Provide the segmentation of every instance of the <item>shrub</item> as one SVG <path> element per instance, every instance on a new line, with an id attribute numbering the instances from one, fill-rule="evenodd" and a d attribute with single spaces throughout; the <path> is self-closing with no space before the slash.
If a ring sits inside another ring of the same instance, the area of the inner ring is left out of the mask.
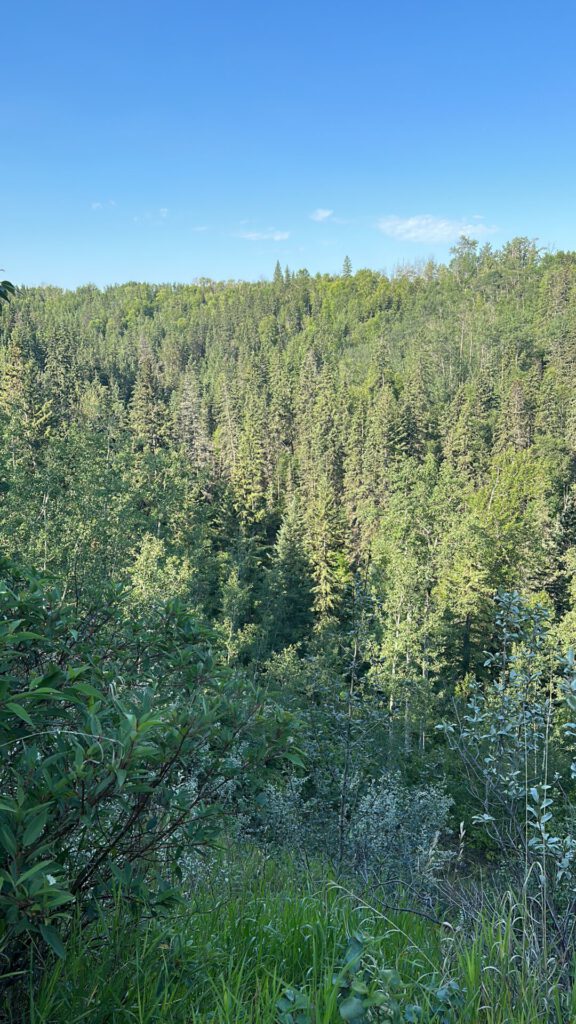
<path id="1" fill-rule="evenodd" d="M 554 953 L 565 965 L 572 956 L 576 902 L 576 845 L 569 822 L 574 812 L 565 796 L 569 781 L 559 769 L 568 758 L 563 739 L 574 740 L 576 726 L 564 716 L 576 713 L 576 665 L 572 651 L 562 660 L 550 642 L 550 622 L 547 610 L 540 604 L 531 605 L 516 592 L 499 594 L 496 599 L 496 623 L 498 642 L 495 652 L 487 654 L 485 665 L 492 671 L 487 684 L 473 683 L 465 708 L 457 711 L 456 720 L 439 726 L 461 758 L 471 796 L 478 810 L 472 821 L 486 831 L 504 863 L 511 868 L 519 884 L 524 911 L 522 925 L 532 949 L 547 960 L 551 941 Z"/>
<path id="2" fill-rule="evenodd" d="M 116 889 L 126 898 L 162 907 L 176 896 L 171 884 L 178 875 L 180 858 L 212 842 L 226 811 L 224 797 L 237 787 L 253 793 L 283 756 L 290 718 L 244 680 L 221 667 L 209 631 L 192 619 L 178 603 L 161 604 L 143 620 L 124 613 L 122 595 L 77 623 L 58 591 L 36 576 L 4 561 L 0 586 L 0 915 L 0 949 L 14 969 L 32 937 L 64 956 L 63 937 L 72 914 L 88 922 Z"/>
<path id="3" fill-rule="evenodd" d="M 404 881 L 428 878 L 450 860 L 451 854 L 441 848 L 440 841 L 446 829 L 452 801 L 440 785 L 411 786 L 404 783 L 399 772 L 383 773 L 378 780 L 366 781 L 355 775 L 350 782 L 355 795 L 346 820 L 343 858 L 339 859 L 340 829 L 336 791 L 318 798 L 316 787 L 312 786 L 313 796 L 305 796 L 312 778 L 291 776 L 283 785 L 269 783 L 258 797 L 259 816 L 248 821 L 248 833 L 267 845 L 278 848 L 282 847 L 310 855 L 328 856 L 341 868 L 358 873 L 366 880 L 371 879 Z"/>
<path id="4" fill-rule="evenodd" d="M 439 841 L 446 828 L 452 800 L 438 785 L 406 786 L 398 773 L 389 773 L 371 783 L 360 799 L 350 828 L 349 843 L 351 858 L 364 877 L 394 878 L 405 880 L 415 876 L 429 876 L 440 868 L 451 855 L 439 848 Z"/>

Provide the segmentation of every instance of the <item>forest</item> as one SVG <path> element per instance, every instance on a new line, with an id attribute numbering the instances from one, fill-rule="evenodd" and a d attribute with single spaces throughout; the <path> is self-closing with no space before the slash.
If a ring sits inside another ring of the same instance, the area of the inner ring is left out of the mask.
<path id="1" fill-rule="evenodd" d="M 401 266 L 390 275 L 345 264 L 338 276 L 277 267 L 267 282 L 199 280 L 186 284 L 22 288 L 0 295 L 0 1015 L 1 1024 L 202 1024 L 327 1024 L 338 1021 L 490 1024 L 576 1021 L 576 390 L 576 252 L 547 252 L 525 237 L 496 249 L 462 236 L 447 262 Z"/>

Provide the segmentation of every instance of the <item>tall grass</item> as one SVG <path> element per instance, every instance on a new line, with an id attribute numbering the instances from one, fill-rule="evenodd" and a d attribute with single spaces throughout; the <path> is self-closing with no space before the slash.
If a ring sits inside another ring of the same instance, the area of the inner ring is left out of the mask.
<path id="1" fill-rule="evenodd" d="M 422 1022 L 443 1019 L 433 1013 L 433 991 L 451 979 L 461 990 L 457 1008 L 446 1007 L 446 1019 L 469 1024 L 532 1024 L 536 1021 L 563 1024 L 576 1020 L 576 995 L 528 963 L 522 951 L 522 934 L 515 905 L 509 898 L 493 920 L 483 919 L 473 933 L 460 929 L 457 922 L 440 924 L 408 912 L 386 912 L 370 891 L 357 895 L 313 869 L 303 873 L 293 862 L 269 860 L 254 852 L 237 863 L 226 856 L 183 906 L 163 920 L 136 920 L 119 905 L 89 929 L 76 928 L 69 939 L 67 959 L 50 962 L 36 982 L 33 958 L 29 984 L 4 1009 L 4 1020 L 14 1024 L 170 1024 L 279 1024 L 278 1000 L 287 987 L 300 991 L 309 999 L 313 1024 L 339 1021 L 338 990 L 334 983 L 349 936 L 360 931 L 366 938 L 367 961 L 374 973 L 393 967 L 402 979 L 398 994 L 401 1007 L 419 1004 Z"/>

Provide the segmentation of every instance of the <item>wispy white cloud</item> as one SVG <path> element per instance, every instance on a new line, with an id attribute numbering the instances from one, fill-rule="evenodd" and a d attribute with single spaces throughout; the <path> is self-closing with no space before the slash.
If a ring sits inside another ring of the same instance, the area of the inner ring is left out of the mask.
<path id="1" fill-rule="evenodd" d="M 115 201 L 110 199 L 106 201 L 95 201 L 90 204 L 92 210 L 101 210 L 107 208 L 115 207 L 117 205 Z"/>
<path id="2" fill-rule="evenodd" d="M 196 233 L 200 233 L 205 232 L 209 230 L 209 227 L 206 225 L 200 225 L 192 227 L 192 231 Z"/>
<path id="3" fill-rule="evenodd" d="M 164 224 L 169 216 L 169 209 L 165 207 L 145 211 L 132 217 L 133 222 L 156 227 Z"/>
<path id="4" fill-rule="evenodd" d="M 310 214 L 310 219 L 316 222 L 320 223 L 325 221 L 329 219 L 333 216 L 334 212 L 333 210 L 324 208 L 318 208 Z"/>
<path id="5" fill-rule="evenodd" d="M 252 231 L 239 233 L 238 237 L 251 241 L 264 241 L 268 240 L 273 241 L 285 241 L 290 237 L 290 233 L 286 231 L 279 231 L 271 229 L 267 231 Z"/>
<path id="6" fill-rule="evenodd" d="M 486 225 L 476 215 L 470 223 L 463 219 L 457 220 L 439 217 L 429 214 L 422 214 L 404 218 L 394 215 L 387 216 L 378 221 L 378 227 L 386 236 L 407 241 L 434 243 L 446 243 L 455 241 L 462 235 L 473 236 L 477 238 L 498 232 L 498 227 Z"/>

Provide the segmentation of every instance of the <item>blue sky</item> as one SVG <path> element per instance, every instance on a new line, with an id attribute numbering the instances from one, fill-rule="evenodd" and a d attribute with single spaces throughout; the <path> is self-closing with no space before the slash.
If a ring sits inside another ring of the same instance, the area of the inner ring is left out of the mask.
<path id="1" fill-rule="evenodd" d="M 271 275 L 277 259 L 295 269 L 338 273 L 347 253 L 355 266 L 391 270 L 399 263 L 446 257 L 455 238 L 463 232 L 496 246 L 521 233 L 553 248 L 576 248 L 576 5 L 572 2 L 402 2 L 207 2 L 104 0 L 98 3 L 24 0 L 5 16 L 0 71 L 3 98 L 0 137 L 0 265 L 16 283 L 105 284 L 126 280 L 189 281 L 201 276 L 254 279 Z"/>

